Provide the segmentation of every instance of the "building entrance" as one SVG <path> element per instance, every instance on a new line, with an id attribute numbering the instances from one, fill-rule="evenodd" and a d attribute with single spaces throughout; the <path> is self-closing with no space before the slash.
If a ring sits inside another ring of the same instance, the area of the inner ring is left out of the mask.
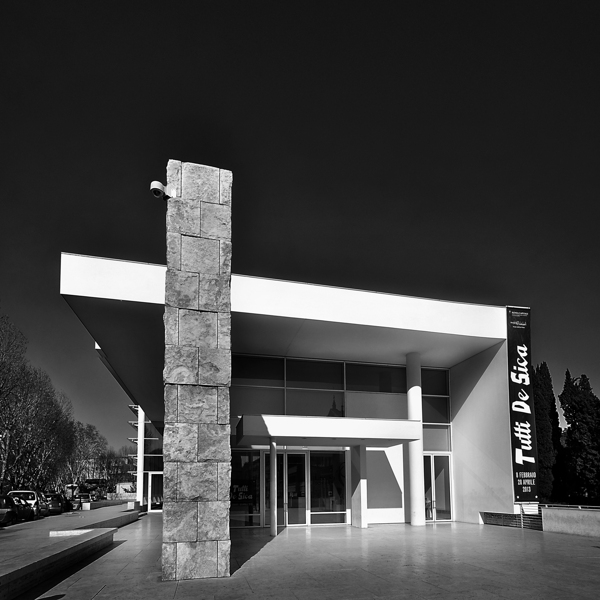
<path id="1" fill-rule="evenodd" d="M 450 455 L 424 455 L 425 506 L 426 521 L 430 522 L 443 521 L 450 521 L 452 517 L 451 509 L 450 476 Z"/>
<path id="2" fill-rule="evenodd" d="M 277 458 L 277 522 L 279 526 L 286 526 L 307 525 L 306 483 L 307 479 L 307 453 L 293 452 L 278 453 Z M 270 526 L 270 509 L 271 505 L 270 490 L 270 453 L 265 453 L 265 476 L 264 480 L 265 514 L 265 526 Z"/>

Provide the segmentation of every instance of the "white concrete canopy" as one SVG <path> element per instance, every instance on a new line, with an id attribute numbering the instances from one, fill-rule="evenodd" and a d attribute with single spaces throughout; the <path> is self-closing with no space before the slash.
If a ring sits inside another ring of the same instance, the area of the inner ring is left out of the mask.
<path id="1" fill-rule="evenodd" d="M 422 438 L 422 426 L 420 421 L 381 419 L 365 419 L 342 417 L 327 417 L 268 415 L 243 415 L 237 426 L 237 445 L 264 445 L 269 443 L 270 438 L 276 438 L 278 445 L 313 446 L 352 446 L 359 445 L 384 448 L 394 446 L 403 442 Z"/>
<path id="2" fill-rule="evenodd" d="M 232 352 L 241 353 L 406 365 L 406 355 L 412 351 L 420 354 L 422 367 L 450 368 L 506 339 L 506 308 L 418 298 L 398 295 L 252 277 L 233 274 L 231 285 L 232 325 Z M 164 339 L 163 318 L 166 266 L 62 253 L 60 292 L 102 349 L 104 359 L 126 389 L 133 402 L 142 406 L 151 420 L 160 428 L 163 413 L 162 380 Z"/>

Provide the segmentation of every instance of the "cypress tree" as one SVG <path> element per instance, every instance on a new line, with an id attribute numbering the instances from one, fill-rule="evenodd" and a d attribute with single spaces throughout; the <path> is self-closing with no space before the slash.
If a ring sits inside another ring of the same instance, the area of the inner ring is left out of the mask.
<path id="1" fill-rule="evenodd" d="M 571 503 L 579 503 L 592 504 L 598 501 L 600 493 L 600 401 L 593 392 L 588 378 L 584 374 L 579 378 L 572 378 L 567 369 L 563 391 L 559 397 L 561 405 L 568 427 L 565 433 L 565 442 L 564 461 L 562 477 L 564 481 L 566 500 Z"/>
<path id="2" fill-rule="evenodd" d="M 552 496 L 554 478 L 553 473 L 557 451 L 554 445 L 554 418 L 558 429 L 558 415 L 556 409 L 556 401 L 553 389 L 551 374 L 546 363 L 542 363 L 533 369 L 533 381 L 535 416 L 537 444 L 539 465 L 538 482 L 538 492 L 540 501 L 548 502 Z"/>

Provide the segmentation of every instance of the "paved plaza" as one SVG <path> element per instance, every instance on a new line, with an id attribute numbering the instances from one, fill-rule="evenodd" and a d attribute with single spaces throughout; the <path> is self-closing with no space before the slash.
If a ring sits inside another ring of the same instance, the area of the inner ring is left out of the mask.
<path id="1" fill-rule="evenodd" d="M 373 525 L 363 530 L 349 527 L 287 528 L 272 540 L 267 531 L 232 530 L 232 576 L 226 579 L 162 582 L 160 567 L 162 515 L 150 514 L 118 530 L 111 549 L 22 596 L 22 600 L 183 599 L 212 600 L 279 599 L 284 600 L 401 599 L 440 598 L 463 599 L 596 599 L 600 597 L 600 539 L 502 527 L 455 523 L 416 528 L 408 525 Z"/>

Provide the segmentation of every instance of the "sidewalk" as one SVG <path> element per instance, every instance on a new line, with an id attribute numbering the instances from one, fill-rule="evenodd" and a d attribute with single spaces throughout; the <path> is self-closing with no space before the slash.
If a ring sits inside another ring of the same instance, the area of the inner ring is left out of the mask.
<path id="1" fill-rule="evenodd" d="M 416 528 L 405 525 L 375 525 L 363 530 L 349 527 L 287 528 L 275 539 L 269 538 L 268 530 L 232 530 L 232 576 L 226 579 L 162 582 L 160 568 L 162 518 L 160 514 L 150 514 L 116 532 L 114 547 L 81 568 L 66 573 L 49 584 L 22 596 L 20 600 L 101 600 L 105 599 L 200 600 L 354 600 L 370 598 L 389 600 L 431 598 L 468 599 L 597 599 L 600 595 L 600 539 L 509 528 L 458 523 Z"/>
<path id="2" fill-rule="evenodd" d="M 76 511 L 48 517 L 32 522 L 26 522 L 11 526 L 0 530 L 0 564 L 21 554 L 28 554 L 35 548 L 46 547 L 61 541 L 61 537 L 50 537 L 50 530 L 72 530 L 86 528 L 92 528 L 100 524 L 104 527 L 117 526 L 105 524 L 120 518 L 127 509 L 127 504 L 103 508 L 91 511 Z"/>

